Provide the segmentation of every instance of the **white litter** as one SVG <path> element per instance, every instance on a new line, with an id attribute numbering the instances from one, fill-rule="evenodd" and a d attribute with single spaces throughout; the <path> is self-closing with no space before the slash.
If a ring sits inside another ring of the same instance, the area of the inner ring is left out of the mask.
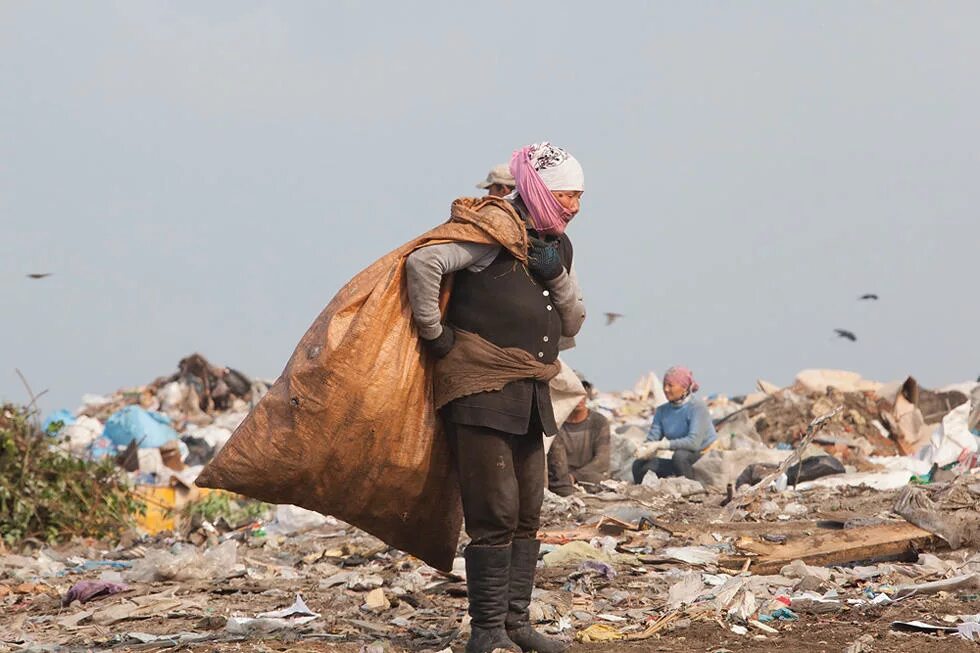
<path id="1" fill-rule="evenodd" d="M 268 633 L 291 628 L 308 623 L 320 617 L 319 613 L 312 612 L 298 593 L 295 601 L 290 607 L 279 610 L 261 613 L 255 618 L 241 617 L 230 617 L 227 622 L 226 629 L 230 634 L 241 635 L 257 633 Z"/>

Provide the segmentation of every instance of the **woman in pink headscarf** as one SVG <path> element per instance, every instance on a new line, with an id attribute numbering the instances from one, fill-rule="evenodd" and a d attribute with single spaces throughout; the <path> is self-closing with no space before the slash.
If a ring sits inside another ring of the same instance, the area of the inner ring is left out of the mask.
<path id="1" fill-rule="evenodd" d="M 562 653 L 568 644 L 542 635 L 531 626 L 529 609 L 540 545 L 537 539 L 546 469 L 542 434 L 558 434 L 547 380 L 537 370 L 555 371 L 559 350 L 579 329 L 586 315 L 573 264 L 573 247 L 564 230 L 578 212 L 585 181 L 582 167 L 569 152 L 544 141 L 515 151 L 510 166 L 517 188 L 509 197 L 482 202 L 481 210 L 501 214 L 511 224 L 524 224 L 528 238 L 526 257 L 496 245 L 455 242 L 435 244 L 418 249 L 406 259 L 407 291 L 418 333 L 426 350 L 437 360 L 436 378 L 462 377 L 459 367 L 489 370 L 483 376 L 510 375 L 499 390 L 475 391 L 450 400 L 438 409 L 457 466 L 468 544 L 464 552 L 471 630 L 466 653 L 488 653 L 496 649 L 517 652 Z M 452 293 L 444 314 L 440 309 L 440 289 L 446 274 L 453 274 Z M 497 360 L 519 360 L 504 370 Z M 466 347 L 477 337 L 484 342 L 480 348 Z M 499 349 L 495 358 L 485 352 Z"/>
<path id="2" fill-rule="evenodd" d="M 690 369 L 680 366 L 670 367 L 664 377 L 664 391 L 668 401 L 657 408 L 647 439 L 638 449 L 632 471 L 635 483 L 641 483 L 646 473 L 652 471 L 659 477 L 682 476 L 693 479 L 693 466 L 705 451 L 715 443 L 717 436 L 709 411 L 704 402 L 692 396 L 699 388 Z M 656 455 L 662 450 L 674 451 L 670 459 L 661 458 Z"/>

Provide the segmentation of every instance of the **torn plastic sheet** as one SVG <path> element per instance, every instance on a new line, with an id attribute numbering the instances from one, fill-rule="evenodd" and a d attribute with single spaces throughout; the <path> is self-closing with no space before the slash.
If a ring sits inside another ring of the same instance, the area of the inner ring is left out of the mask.
<path id="1" fill-rule="evenodd" d="M 661 557 L 679 561 L 694 565 L 708 565 L 718 563 L 719 553 L 705 547 L 695 546 L 687 546 L 685 547 L 667 547 L 660 552 Z"/>
<path id="2" fill-rule="evenodd" d="M 933 624 L 920 621 L 896 621 L 891 624 L 892 630 L 907 632 L 942 632 L 953 633 L 958 632 L 958 627 Z"/>
<path id="3" fill-rule="evenodd" d="M 968 622 L 957 625 L 957 634 L 961 637 L 970 641 L 980 641 L 980 623 L 974 622 Z"/>
<path id="4" fill-rule="evenodd" d="M 256 618 L 240 617 L 229 617 L 226 626 L 226 631 L 231 634 L 242 635 L 256 633 L 268 633 L 291 628 L 306 624 L 320 617 L 319 613 L 312 612 L 298 593 L 295 601 L 290 607 L 275 611 L 259 613 Z"/>

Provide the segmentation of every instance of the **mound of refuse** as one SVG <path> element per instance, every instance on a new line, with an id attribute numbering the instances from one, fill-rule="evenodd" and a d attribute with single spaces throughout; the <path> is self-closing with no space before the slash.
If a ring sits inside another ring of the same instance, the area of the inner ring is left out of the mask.
<path id="1" fill-rule="evenodd" d="M 802 457 L 829 455 L 840 463 L 822 469 L 843 469 L 850 473 L 888 473 L 898 468 L 920 474 L 932 465 L 945 466 L 966 462 L 977 453 L 980 428 L 980 384 L 964 383 L 938 390 L 923 389 L 913 377 L 890 383 L 869 381 L 852 372 L 832 370 L 805 370 L 787 388 L 759 380 L 758 392 L 744 396 L 713 395 L 705 398 L 719 436 L 717 445 L 697 463 L 702 472 L 698 480 L 723 490 L 753 464 L 775 465 L 785 459 L 802 438 L 811 420 L 843 407 L 814 438 Z M 598 393 L 593 406 L 612 422 L 611 477 L 628 482 L 632 478 L 630 468 L 638 445 L 644 440 L 657 405 L 665 402 L 656 375 L 651 373 L 639 381 L 633 390 L 619 393 Z"/>
<path id="2" fill-rule="evenodd" d="M 59 439 L 61 446 L 77 457 L 93 460 L 112 458 L 122 467 L 135 475 L 138 484 L 165 485 L 173 480 L 189 487 L 202 468 L 226 442 L 251 409 L 268 389 L 270 382 L 253 379 L 234 369 L 211 364 L 204 356 L 195 353 L 180 360 L 175 373 L 160 377 L 144 385 L 119 390 L 110 395 L 85 395 L 77 411 L 58 410 L 44 422 Z"/>

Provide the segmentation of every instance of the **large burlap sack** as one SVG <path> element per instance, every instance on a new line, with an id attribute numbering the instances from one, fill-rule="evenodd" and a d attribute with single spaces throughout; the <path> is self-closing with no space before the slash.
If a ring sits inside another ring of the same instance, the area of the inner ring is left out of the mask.
<path id="1" fill-rule="evenodd" d="M 453 241 L 501 245 L 519 260 L 526 261 L 527 235 L 522 221 L 507 202 L 495 198 L 458 200 L 453 204 L 451 220 L 386 255 L 353 278 L 323 310 L 298 344 L 283 373 L 197 480 L 198 486 L 222 488 L 272 503 L 291 504 L 338 517 L 441 570 L 451 570 L 462 522 L 458 485 L 450 463 L 449 451 L 432 404 L 432 362 L 423 354 L 412 319 L 404 278 L 404 259 L 419 247 Z"/>

